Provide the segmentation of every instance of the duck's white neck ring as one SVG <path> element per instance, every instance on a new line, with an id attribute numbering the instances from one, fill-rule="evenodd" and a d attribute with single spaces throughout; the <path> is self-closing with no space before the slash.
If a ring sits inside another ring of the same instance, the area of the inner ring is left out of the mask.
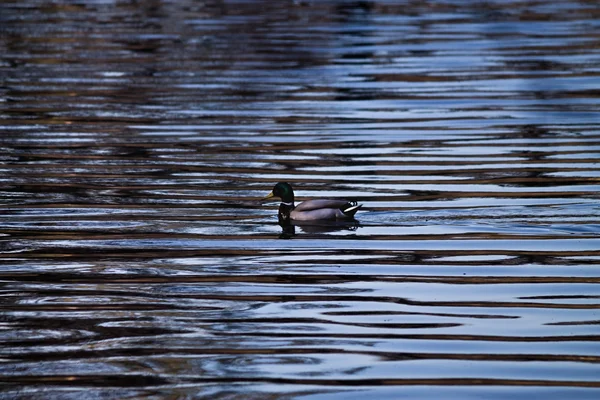
<path id="1" fill-rule="evenodd" d="M 283 204 L 287 206 L 292 206 L 293 204 L 293 202 L 288 202 L 290 203 L 286 202 L 281 202 L 281 204 Z"/>

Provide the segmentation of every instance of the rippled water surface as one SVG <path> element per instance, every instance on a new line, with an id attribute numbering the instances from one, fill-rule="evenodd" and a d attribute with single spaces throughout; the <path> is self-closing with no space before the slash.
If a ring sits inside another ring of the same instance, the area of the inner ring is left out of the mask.
<path id="1" fill-rule="evenodd" d="M 505 398 L 596 399 L 600 397 L 600 9 L 595 1 L 248 1 L 154 1 L 10 0 L 0 4 L 0 398 L 167 398 L 436 399 Z M 283 230 L 277 223 L 277 203 L 260 201 L 279 180 L 293 183 L 299 200 L 315 197 L 349 198 L 364 204 L 354 223 L 297 226 Z"/>

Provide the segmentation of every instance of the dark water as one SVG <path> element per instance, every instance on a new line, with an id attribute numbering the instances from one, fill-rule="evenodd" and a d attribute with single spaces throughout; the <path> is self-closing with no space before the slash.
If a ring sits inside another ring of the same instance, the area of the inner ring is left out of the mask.
<path id="1" fill-rule="evenodd" d="M 4 1 L 0 7 L 0 398 L 74 398 L 365 399 L 574 398 L 600 398 L 600 8 L 595 1 L 276 1 L 26 1 Z M 298 227 L 284 235 L 277 223 L 277 203 L 260 203 L 276 181 L 292 181 L 299 197 L 347 197 L 364 203 L 356 224 Z"/>

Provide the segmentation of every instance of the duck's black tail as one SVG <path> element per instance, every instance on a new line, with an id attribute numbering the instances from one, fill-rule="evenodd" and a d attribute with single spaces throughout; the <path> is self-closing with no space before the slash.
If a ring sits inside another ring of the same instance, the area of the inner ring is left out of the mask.
<path id="1" fill-rule="evenodd" d="M 350 202 L 345 205 L 345 206 L 340 209 L 343 213 L 343 214 L 350 218 L 353 218 L 356 213 L 363 205 L 356 202 Z"/>

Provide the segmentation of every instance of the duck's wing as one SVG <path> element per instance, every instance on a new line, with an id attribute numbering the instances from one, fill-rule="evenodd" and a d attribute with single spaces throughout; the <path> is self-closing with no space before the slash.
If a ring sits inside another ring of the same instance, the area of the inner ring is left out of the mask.
<path id="1" fill-rule="evenodd" d="M 340 209 L 336 208 L 321 208 L 303 211 L 298 211 L 298 207 L 290 213 L 291 220 L 302 221 L 332 220 L 339 218 L 343 218 L 344 215 Z"/>
<path id="2" fill-rule="evenodd" d="M 316 199 L 305 201 L 299 204 L 295 207 L 294 211 L 307 211 L 323 209 L 338 209 L 346 207 L 348 205 L 348 201 L 344 200 L 326 199 Z"/>

